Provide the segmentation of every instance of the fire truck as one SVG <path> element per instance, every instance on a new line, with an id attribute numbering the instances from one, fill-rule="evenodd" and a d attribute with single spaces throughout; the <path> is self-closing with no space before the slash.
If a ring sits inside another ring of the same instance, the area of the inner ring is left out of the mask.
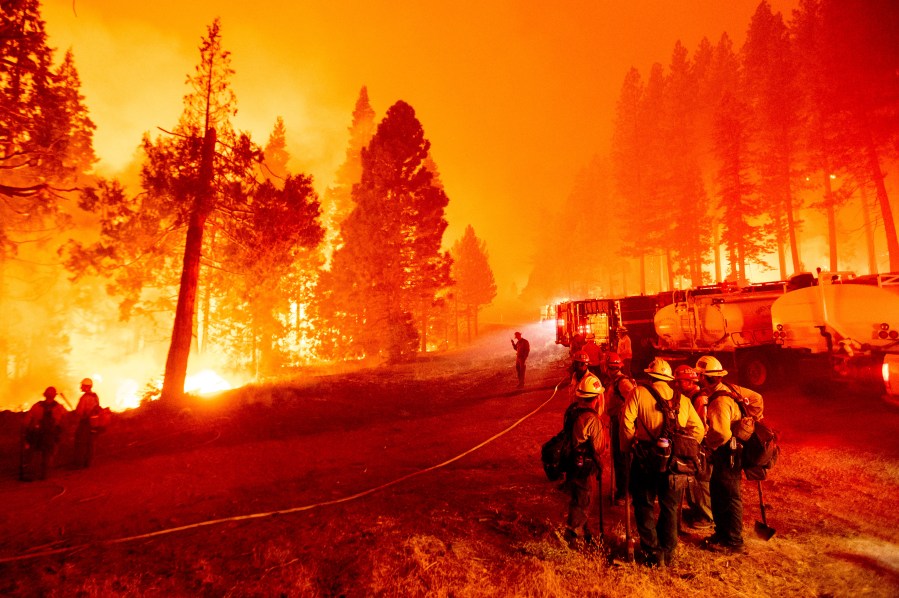
<path id="1" fill-rule="evenodd" d="M 809 286 L 789 292 L 775 301 L 771 308 L 772 328 L 775 342 L 795 360 L 796 376 L 814 389 L 813 383 L 825 386 L 837 383 L 863 392 L 878 391 L 891 402 L 899 403 L 899 273 L 869 275 L 856 277 L 850 273 L 819 272 L 817 279 Z"/>
<path id="2" fill-rule="evenodd" d="M 656 355 L 665 358 L 674 367 L 680 363 L 692 365 L 703 355 L 713 355 L 744 384 L 753 388 L 765 388 L 777 378 L 781 347 L 775 341 L 771 323 L 771 308 L 773 303 L 787 292 L 790 284 L 784 280 L 779 282 L 751 284 L 741 287 L 728 282 L 674 292 L 671 303 L 659 309 L 654 316 Z"/>
<path id="3" fill-rule="evenodd" d="M 729 372 L 750 388 L 765 389 L 786 374 L 809 390 L 838 383 L 868 393 L 877 391 L 899 405 L 899 273 L 857 276 L 849 272 L 818 272 L 818 277 L 811 273 L 798 273 L 786 281 L 751 284 L 739 288 L 730 282 L 645 296 L 565 302 L 556 306 L 557 324 L 556 342 L 569 348 L 576 343 L 575 335 L 594 335 L 598 344 L 605 342 L 616 347 L 618 331 L 627 326 L 634 351 L 633 372 L 640 372 L 655 355 L 667 359 L 673 368 L 682 363 L 694 364 L 701 355 L 715 355 Z"/>
<path id="4" fill-rule="evenodd" d="M 641 372 L 655 356 L 663 357 L 674 367 L 683 363 L 692 365 L 703 355 L 713 355 L 745 385 L 755 388 L 765 388 L 777 378 L 781 347 L 775 341 L 771 321 L 771 305 L 790 288 L 790 282 L 752 284 L 742 287 L 730 282 L 644 296 L 634 296 L 617 299 L 594 299 L 565 302 L 557 306 L 557 327 L 556 342 L 570 348 L 577 345 L 577 335 L 594 335 L 598 344 L 608 342 L 610 347 L 617 346 L 619 330 L 628 329 L 634 354 L 632 372 Z"/>
<path id="5" fill-rule="evenodd" d="M 652 359 L 655 353 L 655 344 L 657 339 L 653 322 L 653 317 L 657 310 L 671 301 L 672 293 L 667 292 L 654 295 L 631 296 L 618 299 L 589 299 L 563 302 L 556 306 L 556 343 L 567 347 L 573 352 L 579 343 L 592 336 L 598 345 L 606 344 L 612 351 L 617 346 L 621 329 L 626 329 L 631 338 L 633 355 L 632 368 L 636 371 L 642 370 Z"/>

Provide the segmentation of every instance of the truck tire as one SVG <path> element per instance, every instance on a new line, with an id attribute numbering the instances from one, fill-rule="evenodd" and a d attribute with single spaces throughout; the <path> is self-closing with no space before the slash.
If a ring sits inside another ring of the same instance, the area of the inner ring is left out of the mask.
<path id="1" fill-rule="evenodd" d="M 773 372 L 771 364 L 767 357 L 759 353 L 748 353 L 739 359 L 739 378 L 744 385 L 751 389 L 761 389 L 769 387 L 773 381 Z"/>

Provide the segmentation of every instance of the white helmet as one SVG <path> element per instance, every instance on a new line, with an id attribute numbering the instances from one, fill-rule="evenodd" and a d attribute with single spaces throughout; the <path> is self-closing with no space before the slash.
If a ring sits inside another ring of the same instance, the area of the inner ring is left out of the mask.
<path id="1" fill-rule="evenodd" d="M 706 355 L 700 358 L 697 362 L 695 369 L 701 375 L 715 377 L 722 377 L 727 375 L 729 373 L 723 367 L 719 360 L 713 356 Z"/>
<path id="2" fill-rule="evenodd" d="M 577 387 L 575 392 L 575 396 L 581 399 L 593 399 L 605 391 L 600 380 L 594 375 L 589 373 L 584 375 Z"/>
<path id="3" fill-rule="evenodd" d="M 644 371 L 646 373 L 655 378 L 666 381 L 670 381 L 674 379 L 671 367 L 669 363 L 663 359 L 656 357 Z"/>

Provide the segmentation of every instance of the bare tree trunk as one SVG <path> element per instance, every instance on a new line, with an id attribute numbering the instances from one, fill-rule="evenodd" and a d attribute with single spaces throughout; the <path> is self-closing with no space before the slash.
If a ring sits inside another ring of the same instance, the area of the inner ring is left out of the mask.
<path id="1" fill-rule="evenodd" d="M 797 225 L 795 217 L 789 178 L 786 180 L 786 198 L 785 196 L 787 223 L 793 270 L 794 274 L 801 271 L 801 259 L 799 242 L 797 236 Z"/>
<path id="2" fill-rule="evenodd" d="M 837 233 L 834 195 L 833 195 L 830 172 L 825 170 L 824 177 L 825 201 L 828 225 L 829 257 L 829 269 L 833 272 L 838 271 Z"/>
<path id="3" fill-rule="evenodd" d="M 429 315 L 428 307 L 424 298 L 420 300 L 421 315 L 421 340 L 420 349 L 421 353 L 426 353 L 427 351 L 428 325 Z"/>
<path id="4" fill-rule="evenodd" d="M 9 318 L 10 310 L 3 306 L 7 302 L 6 287 L 6 260 L 4 256 L 0 256 L 0 388 L 5 388 L 9 380 L 10 349 L 9 342 Z"/>
<path id="5" fill-rule="evenodd" d="M 672 266 L 671 249 L 666 249 L 665 257 L 666 263 L 667 274 L 668 288 L 665 290 L 672 290 L 674 287 L 674 278 Z"/>
<path id="6" fill-rule="evenodd" d="M 161 400 L 174 400 L 183 394 L 188 361 L 192 340 L 204 227 L 213 205 L 212 188 L 213 162 L 216 140 L 216 130 L 210 127 L 205 134 L 194 206 L 190 216 L 186 239 L 182 273 L 171 342 L 166 364 Z"/>
<path id="7" fill-rule="evenodd" d="M 721 283 L 723 279 L 722 268 L 720 234 L 720 228 L 717 222 L 713 226 L 713 244 L 714 252 L 715 274 L 715 283 Z"/>
<path id="8" fill-rule="evenodd" d="M 453 296 L 454 326 L 454 334 L 455 346 L 459 348 L 459 319 L 458 304 L 458 300 L 455 294 Z"/>
<path id="9" fill-rule="evenodd" d="M 870 173 L 875 185 L 877 200 L 880 206 L 887 242 L 890 272 L 899 272 L 899 239 L 897 239 L 897 231 L 884 181 L 884 176 L 880 167 L 878 156 L 870 130 L 866 127 L 867 143 L 867 151 Z"/>
<path id="10" fill-rule="evenodd" d="M 778 256 L 778 264 L 780 275 L 780 280 L 785 280 L 787 277 L 786 268 L 785 243 L 785 237 L 783 229 L 783 216 L 778 209 L 775 215 L 775 220 L 776 240 Z"/>
<path id="11" fill-rule="evenodd" d="M 878 267 L 875 244 L 873 226 L 871 219 L 869 204 L 867 198 L 867 186 L 863 182 L 859 187 L 862 209 L 868 259 L 869 274 L 878 274 Z"/>
<path id="12" fill-rule="evenodd" d="M 639 258 L 640 262 L 640 294 L 645 296 L 646 292 L 646 258 L 645 253 L 641 251 Z"/>

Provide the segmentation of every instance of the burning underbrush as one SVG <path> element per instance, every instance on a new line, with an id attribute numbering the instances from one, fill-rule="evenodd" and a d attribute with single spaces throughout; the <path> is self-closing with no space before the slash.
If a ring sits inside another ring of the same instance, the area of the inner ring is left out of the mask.
<path id="1" fill-rule="evenodd" d="M 572 552 L 556 538 L 567 510 L 567 497 L 543 477 L 538 458 L 540 444 L 558 430 L 566 399 L 552 393 L 565 374 L 564 351 L 551 343 L 548 329 L 523 329 L 533 346 L 526 389 L 517 391 L 507 330 L 485 336 L 472 351 L 429 355 L 415 363 L 373 370 L 348 366 L 340 372 L 308 371 L 293 378 L 226 391 L 213 398 L 168 405 L 156 402 L 116 416 L 114 424 L 100 439 L 96 464 L 90 470 L 73 471 L 61 466 L 46 483 L 15 483 L 13 458 L 8 455 L 2 466 L 5 510 L 0 517 L 0 594 L 14 596 L 579 596 L 584 595 L 895 596 L 899 588 L 899 445 L 892 432 L 899 423 L 899 413 L 872 401 L 863 413 L 835 400 L 807 399 L 785 389 L 766 394 L 768 416 L 782 431 L 783 456 L 763 491 L 769 523 L 778 533 L 767 543 L 751 533 L 760 515 L 755 485 L 744 481 L 744 521 L 749 551 L 744 555 L 714 555 L 697 547 L 704 534 L 687 529 L 673 567 L 659 570 L 623 561 L 623 508 L 609 506 L 607 475 L 604 495 L 605 545 L 595 552 Z M 4 426 L 4 446 L 12 446 Z"/>

